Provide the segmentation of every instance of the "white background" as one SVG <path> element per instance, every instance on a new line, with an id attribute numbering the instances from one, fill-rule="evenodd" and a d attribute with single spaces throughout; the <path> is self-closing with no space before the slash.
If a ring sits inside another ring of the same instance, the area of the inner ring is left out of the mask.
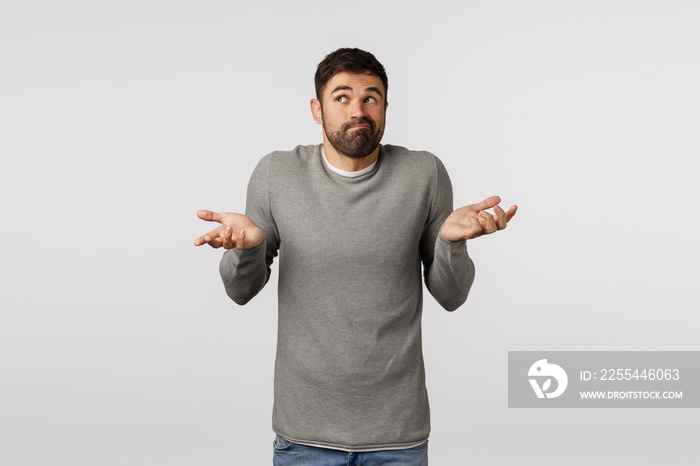
<path id="1" fill-rule="evenodd" d="M 294 2 L 172 1 L 1 1 L 0 10 L 0 193 L 2 197 L 0 292 L 0 463 L 4 465 L 270 465 L 272 385 L 276 324 L 276 276 L 254 301 L 240 308 L 226 297 L 217 271 L 221 251 L 193 247 L 193 240 L 210 228 L 194 216 L 198 209 L 243 211 L 247 179 L 260 157 L 269 152 L 322 141 L 309 110 L 315 67 L 325 54 L 342 46 L 357 46 L 373 52 L 389 71 L 389 107 L 384 142 L 432 151 L 443 160 L 453 179 L 456 205 L 470 204 L 495 193 L 521 209 L 506 231 L 469 242 L 478 274 L 468 303 L 450 315 L 427 296 L 424 308 L 424 346 L 432 408 L 431 465 L 696 464 L 699 412 L 693 409 L 507 409 L 507 350 L 698 350 L 698 196 L 700 104 L 700 4 L 693 1 L 298 1 Z"/>

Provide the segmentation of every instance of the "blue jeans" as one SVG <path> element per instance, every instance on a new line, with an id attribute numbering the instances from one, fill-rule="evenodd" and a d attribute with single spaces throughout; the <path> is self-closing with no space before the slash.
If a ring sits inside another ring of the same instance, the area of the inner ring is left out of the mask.
<path id="1" fill-rule="evenodd" d="M 339 450 L 307 446 L 290 442 L 277 435 L 274 442 L 273 466 L 400 466 L 428 466 L 428 447 L 427 442 L 417 447 L 407 449 L 352 453 Z"/>

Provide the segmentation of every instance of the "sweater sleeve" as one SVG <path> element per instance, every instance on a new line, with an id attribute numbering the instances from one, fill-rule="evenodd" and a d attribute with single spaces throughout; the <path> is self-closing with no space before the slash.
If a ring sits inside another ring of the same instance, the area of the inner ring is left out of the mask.
<path id="1" fill-rule="evenodd" d="M 244 305 L 260 292 L 270 278 L 271 266 L 279 247 L 279 237 L 271 210 L 268 177 L 268 173 L 272 154 L 269 154 L 260 161 L 253 172 L 248 185 L 245 214 L 264 232 L 265 238 L 261 244 L 253 248 L 246 250 L 231 249 L 226 251 L 221 260 L 219 268 L 226 292 L 233 301 L 240 305 Z"/>
<path id="2" fill-rule="evenodd" d="M 435 184 L 433 197 L 429 213 L 421 239 L 420 245 L 424 271 L 424 277 L 427 288 L 439 304 L 448 311 L 454 311 L 465 302 L 474 279 L 475 271 L 473 263 L 467 252 L 466 241 L 451 242 L 443 238 L 440 234 L 440 230 L 445 220 L 453 210 L 453 198 L 452 187 L 448 173 L 440 160 L 435 156 Z"/>

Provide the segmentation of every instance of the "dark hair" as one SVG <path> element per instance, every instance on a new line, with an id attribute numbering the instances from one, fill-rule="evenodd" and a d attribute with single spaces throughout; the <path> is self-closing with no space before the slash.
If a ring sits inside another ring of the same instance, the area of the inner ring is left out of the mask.
<path id="1" fill-rule="evenodd" d="M 384 86 L 385 96 L 385 103 L 388 89 L 388 80 L 384 67 L 376 58 L 373 54 L 356 48 L 340 48 L 326 56 L 318 65 L 314 79 L 317 100 L 322 101 L 322 95 L 324 87 L 335 74 L 345 71 L 354 73 L 374 75 L 380 78 Z"/>

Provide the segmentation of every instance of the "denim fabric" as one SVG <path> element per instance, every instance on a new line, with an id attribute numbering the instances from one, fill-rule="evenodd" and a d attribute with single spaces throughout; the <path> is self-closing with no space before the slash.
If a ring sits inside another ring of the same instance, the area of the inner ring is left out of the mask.
<path id="1" fill-rule="evenodd" d="M 428 466 L 428 446 L 427 442 L 417 447 L 407 449 L 366 452 L 347 452 L 338 450 L 307 446 L 289 442 L 280 436 L 276 436 L 273 446 L 273 466 L 412 466 Z"/>

